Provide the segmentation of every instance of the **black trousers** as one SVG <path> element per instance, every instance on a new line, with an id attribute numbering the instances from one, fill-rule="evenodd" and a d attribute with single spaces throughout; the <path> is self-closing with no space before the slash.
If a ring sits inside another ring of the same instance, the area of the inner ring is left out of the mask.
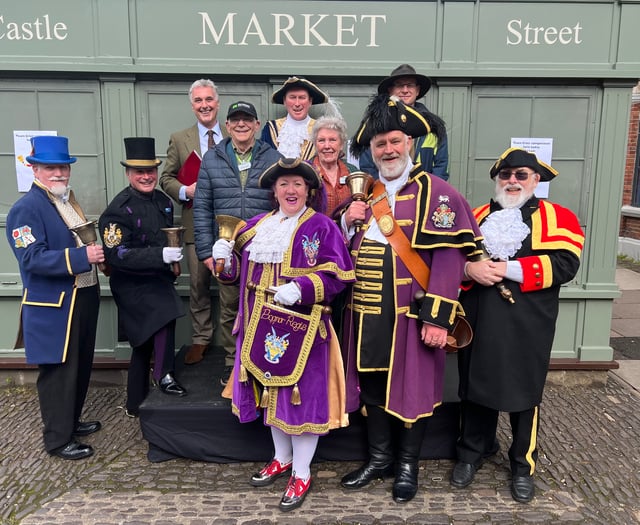
<path id="1" fill-rule="evenodd" d="M 81 415 L 90 380 L 94 354 L 99 304 L 99 289 L 97 285 L 91 287 L 79 288 L 76 293 L 66 359 L 64 363 L 39 365 L 39 373 L 36 386 L 39 398 L 41 414 L 44 426 L 43 435 L 45 449 L 50 452 L 67 444 L 70 440 Z"/>
<path id="2" fill-rule="evenodd" d="M 158 382 L 165 374 L 174 372 L 175 358 L 175 328 L 176 324 L 175 320 L 166 325 L 141 345 L 133 348 L 128 372 L 127 385 L 127 400 L 126 407 L 129 412 L 137 414 L 140 405 L 148 395 L 149 389 L 149 376 L 151 368 L 151 356 L 154 360 L 153 377 Z"/>
<path id="3" fill-rule="evenodd" d="M 479 466 L 483 459 L 495 451 L 496 435 L 499 411 L 467 401 L 461 401 L 461 433 L 457 446 L 457 460 Z M 512 443 L 508 451 L 512 475 L 533 475 L 538 457 L 537 444 L 537 437 L 539 425 L 539 406 L 523 411 L 509 413 L 510 422 L 512 433 Z"/>

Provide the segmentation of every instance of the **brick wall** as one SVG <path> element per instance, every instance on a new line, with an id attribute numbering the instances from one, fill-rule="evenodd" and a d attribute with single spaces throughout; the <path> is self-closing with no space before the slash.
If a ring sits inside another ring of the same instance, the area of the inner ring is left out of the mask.
<path id="1" fill-rule="evenodd" d="M 632 101 L 629 124 L 628 139 L 628 143 L 624 176 L 624 180 L 622 206 L 630 206 L 632 198 L 634 172 L 638 147 L 640 127 L 640 83 L 634 90 Z M 640 217 L 631 217 L 622 215 L 621 219 L 620 228 L 620 236 L 638 240 L 640 240 Z"/>

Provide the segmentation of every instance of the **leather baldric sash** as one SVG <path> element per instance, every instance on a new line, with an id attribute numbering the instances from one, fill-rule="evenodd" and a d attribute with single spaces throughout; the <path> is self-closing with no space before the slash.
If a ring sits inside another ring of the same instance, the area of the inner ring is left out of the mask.
<path id="1" fill-rule="evenodd" d="M 409 240 L 403 232 L 393 216 L 384 184 L 377 179 L 373 187 L 373 197 L 370 204 L 380 230 L 408 269 L 417 283 L 426 291 L 428 285 L 430 274 L 430 269 L 419 255 L 411 246 Z"/>
<path id="2" fill-rule="evenodd" d="M 370 202 L 371 209 L 381 231 L 421 288 L 426 292 L 430 276 L 430 269 L 415 250 L 411 246 L 409 240 L 403 232 L 394 217 L 388 199 L 384 184 L 377 179 L 373 187 L 373 196 Z M 470 325 L 462 315 L 456 315 L 453 325 L 448 331 L 447 341 L 445 351 L 454 352 L 469 345 L 474 335 Z"/>

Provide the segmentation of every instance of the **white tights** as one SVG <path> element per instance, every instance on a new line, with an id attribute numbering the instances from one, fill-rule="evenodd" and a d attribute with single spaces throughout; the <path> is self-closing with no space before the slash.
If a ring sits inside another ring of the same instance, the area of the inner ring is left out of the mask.
<path id="1" fill-rule="evenodd" d="M 319 436 L 314 434 L 291 435 L 271 425 L 271 432 L 275 450 L 274 457 L 282 464 L 287 463 L 293 460 L 292 469 L 296 476 L 306 481 L 310 476 L 310 465 L 316 450 Z"/>

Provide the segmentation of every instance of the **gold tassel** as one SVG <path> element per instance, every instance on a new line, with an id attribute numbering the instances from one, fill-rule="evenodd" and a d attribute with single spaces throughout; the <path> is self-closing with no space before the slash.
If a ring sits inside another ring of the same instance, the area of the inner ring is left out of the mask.
<path id="1" fill-rule="evenodd" d="M 366 405 L 363 405 L 360 410 L 361 413 L 363 417 L 368 417 L 367 408 L 366 410 Z"/>
<path id="2" fill-rule="evenodd" d="M 413 425 L 413 423 L 409 422 L 405 422 L 404 424 L 404 428 L 409 429 L 411 429 Z"/>
<path id="3" fill-rule="evenodd" d="M 239 377 L 239 382 L 243 383 L 248 381 L 248 376 L 247 371 L 244 365 L 240 364 Z"/>
<path id="4" fill-rule="evenodd" d="M 301 405 L 301 400 L 300 393 L 297 382 L 293 388 L 291 396 L 291 401 L 290 401 L 292 405 Z"/>
<path id="5" fill-rule="evenodd" d="M 264 408 L 268 407 L 269 397 L 269 392 L 267 387 L 265 387 L 262 394 L 260 404 L 260 408 Z"/>

